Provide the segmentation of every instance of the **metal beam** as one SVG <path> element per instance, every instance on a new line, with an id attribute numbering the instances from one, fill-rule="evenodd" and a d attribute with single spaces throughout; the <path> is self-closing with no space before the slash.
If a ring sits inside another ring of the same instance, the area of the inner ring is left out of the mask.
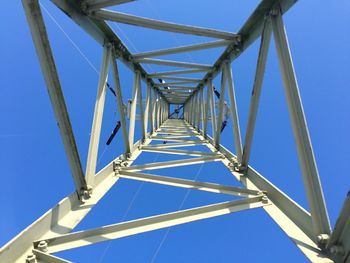
<path id="1" fill-rule="evenodd" d="M 171 82 L 165 83 L 167 82 L 162 83 L 158 83 L 153 86 L 155 87 L 168 87 L 174 85 L 178 85 L 191 84 L 196 83 L 199 81 L 197 80 L 190 80 L 186 81 L 181 81 Z"/>
<path id="2" fill-rule="evenodd" d="M 237 107 L 235 93 L 233 80 L 232 71 L 231 67 L 230 62 L 226 61 L 224 67 L 226 79 L 228 83 L 228 92 L 230 103 L 230 111 L 232 120 L 233 132 L 234 143 L 236 152 L 237 158 L 238 163 L 241 164 L 242 160 L 242 150 L 241 135 L 239 121 Z M 223 95 L 225 94 L 221 93 L 223 97 Z"/>
<path id="3" fill-rule="evenodd" d="M 259 104 L 260 96 L 262 88 L 264 74 L 271 36 L 271 24 L 269 19 L 266 19 L 263 32 L 262 33 L 260 46 L 255 76 L 252 92 L 249 110 L 248 121 L 245 138 L 242 159 L 242 166 L 247 167 L 249 163 L 250 154 L 252 145 L 255 126 L 256 120 Z"/>
<path id="4" fill-rule="evenodd" d="M 146 232 L 195 221 L 218 216 L 249 209 L 261 207 L 269 204 L 264 204 L 261 196 L 239 200 L 219 203 L 211 205 L 203 206 L 171 213 L 139 219 L 121 223 L 109 225 L 100 228 L 72 233 L 42 240 L 47 242 L 48 246 L 48 252 L 53 253 L 89 245 L 101 242 Z M 37 245 L 38 241 L 34 244 Z"/>
<path id="5" fill-rule="evenodd" d="M 220 73 L 223 62 L 227 60 L 231 62 L 240 56 L 261 34 L 266 16 L 273 8 L 277 7 L 281 7 L 282 14 L 288 11 L 298 0 L 262 0 L 258 6 L 251 15 L 241 28 L 238 33 L 241 38 L 240 44 L 234 44 L 230 45 L 222 52 L 221 56 L 217 59 L 212 68 L 207 73 L 203 78 L 202 82 L 198 84 L 199 85 L 196 87 L 205 86 L 209 79 L 213 79 Z"/>
<path id="6" fill-rule="evenodd" d="M 106 20 L 138 26 L 143 27 L 159 30 L 172 32 L 202 36 L 232 40 L 233 40 L 239 36 L 233 33 L 227 32 L 211 29 L 178 24 L 161 21 L 142 17 L 132 15 L 114 11 L 106 10 L 100 10 L 92 12 L 91 16 L 98 19 Z"/>
<path id="7" fill-rule="evenodd" d="M 106 43 L 111 43 L 115 46 L 118 51 L 118 59 L 132 71 L 139 70 L 142 80 L 147 83 L 150 82 L 152 87 L 154 83 L 152 79 L 148 78 L 147 73 L 142 66 L 138 63 L 129 59 L 132 58 L 132 55 L 128 49 L 120 39 L 105 21 L 96 20 L 91 18 L 84 13 L 81 8 L 80 1 L 60 0 L 51 0 L 54 4 L 79 26 L 84 30 L 102 46 Z"/>
<path id="8" fill-rule="evenodd" d="M 134 0 L 84 0 L 83 5 L 86 5 L 86 9 L 89 10 L 89 11 L 98 9 L 107 7 L 121 4 L 136 1 Z"/>
<path id="9" fill-rule="evenodd" d="M 183 77 L 169 76 L 162 76 L 161 79 L 163 80 L 167 79 L 172 80 L 189 81 L 194 82 L 198 82 L 202 80 L 198 78 L 187 78 Z M 167 83 L 165 84 L 170 84 L 168 83 Z"/>
<path id="10" fill-rule="evenodd" d="M 337 258 L 337 262 L 348 262 L 345 260 L 349 260 L 350 256 L 350 193 L 348 193 L 346 199 L 339 216 L 336 222 L 334 230 L 327 244 L 327 247 L 332 254 Z"/>
<path id="11" fill-rule="evenodd" d="M 139 87 L 138 88 L 139 83 L 139 80 L 140 74 L 137 70 L 134 74 L 134 78 L 133 91 L 131 107 L 130 113 L 129 132 L 129 144 L 132 151 L 132 146 L 134 142 L 134 136 L 135 128 L 136 116 L 137 106 Z"/>
<path id="12" fill-rule="evenodd" d="M 222 157 L 220 156 L 206 156 L 208 157 L 203 157 L 195 158 L 185 159 L 170 161 L 159 162 L 151 163 L 140 165 L 136 165 L 128 167 L 122 168 L 123 171 L 133 171 L 138 172 L 136 171 L 150 170 L 161 169 L 175 167 L 183 166 L 192 165 L 209 162 L 220 161 Z M 194 143 L 196 142 L 190 142 L 192 143 L 187 143 L 189 144 Z"/>
<path id="13" fill-rule="evenodd" d="M 151 88 L 149 83 L 146 88 L 146 103 L 145 107 L 144 122 L 144 133 L 147 134 L 148 129 L 148 125 L 150 117 L 150 112 L 151 94 Z"/>
<path id="14" fill-rule="evenodd" d="M 219 149 L 216 148 L 214 140 L 209 135 L 208 137 L 209 144 L 206 144 L 210 150 L 214 152 L 220 151 L 226 158 L 222 160 L 222 163 L 231 171 L 232 175 L 246 187 L 250 189 L 254 189 L 262 191 L 266 191 L 268 197 L 272 204 L 271 206 L 264 207 L 264 209 L 267 213 L 281 228 L 291 240 L 305 255 L 312 262 L 320 262 L 329 263 L 333 261 L 317 245 L 312 227 L 311 215 L 303 208 L 277 187 L 270 182 L 251 167 L 249 166 L 245 173 L 239 172 L 232 168 L 232 160 L 236 159 L 235 155 L 221 145 Z M 199 140 L 204 138 L 202 136 L 198 135 Z"/>
<path id="15" fill-rule="evenodd" d="M 149 59 L 145 58 L 143 59 L 136 59 L 133 61 L 140 63 L 148 64 L 152 64 L 168 66 L 181 67 L 190 68 L 194 68 L 206 70 L 210 70 L 211 69 L 211 65 L 205 64 L 201 64 L 185 62 L 173 61 L 165 60 L 153 59 Z"/>
<path id="16" fill-rule="evenodd" d="M 59 130 L 70 167 L 76 190 L 79 196 L 81 196 L 83 192 L 88 190 L 83 171 L 71 124 L 66 106 L 64 97 L 57 72 L 55 63 L 50 44 L 44 23 L 39 4 L 37 0 L 22 0 L 22 5 L 23 5 L 32 36 L 34 44 L 49 95 Z"/>
<path id="17" fill-rule="evenodd" d="M 215 153 L 207 152 L 196 151 L 184 150 L 166 149 L 158 149 L 154 147 L 146 146 L 145 146 L 141 148 L 142 151 L 149 152 L 154 152 L 168 154 L 182 155 L 193 156 L 219 156 Z"/>
<path id="18" fill-rule="evenodd" d="M 109 44 L 104 47 L 103 52 L 103 56 L 101 65 L 98 85 L 98 89 L 96 99 L 93 119 L 91 131 L 90 136 L 90 140 L 87 159 L 86 170 L 86 180 L 88 185 L 92 186 L 96 172 L 97 157 L 98 153 L 102 123 L 104 108 L 105 101 L 106 87 L 108 76 L 108 66 L 110 61 L 111 53 L 111 45 Z"/>
<path id="19" fill-rule="evenodd" d="M 124 171 L 120 171 L 117 176 L 121 178 L 136 180 L 147 182 L 160 184 L 178 187 L 187 188 L 203 191 L 206 191 L 215 193 L 226 194 L 236 196 L 245 196 L 245 197 L 258 195 L 263 193 L 256 190 L 252 190 L 244 188 L 235 187 L 204 182 L 199 182 L 177 178 L 163 176 L 150 174 L 130 172 Z"/>
<path id="20" fill-rule="evenodd" d="M 171 75 L 188 74 L 204 72 L 208 72 L 207 71 L 206 69 L 191 69 L 189 70 L 179 70 L 169 71 L 159 72 L 151 73 L 148 75 L 150 78 L 163 77 L 161 76 Z"/>
<path id="21" fill-rule="evenodd" d="M 33 249 L 32 253 L 33 252 L 32 256 L 27 257 L 26 262 L 27 263 L 31 262 L 46 263 L 74 263 L 71 261 L 65 260 L 56 256 L 48 254 L 37 249 Z"/>
<path id="22" fill-rule="evenodd" d="M 190 45 L 177 47 L 173 48 L 159 50 L 146 52 L 138 53 L 134 54 L 133 57 L 134 59 L 145 58 L 160 56 L 174 54 L 192 51 L 194 51 L 213 48 L 219 47 L 226 46 L 232 43 L 232 41 L 228 40 L 218 40 L 220 41 L 216 41 L 204 43 Z"/>
<path id="23" fill-rule="evenodd" d="M 210 96 L 209 98 L 209 102 L 211 114 L 212 132 L 213 139 L 214 138 L 216 138 L 216 127 L 217 125 L 216 120 L 215 103 L 213 93 L 212 79 L 209 79 L 208 84 L 208 95 Z"/>
<path id="24" fill-rule="evenodd" d="M 223 120 L 224 102 L 225 93 L 226 81 L 226 73 L 224 69 L 222 72 L 221 78 L 221 82 L 220 97 L 218 107 L 219 112 L 217 118 L 216 123 L 215 142 L 216 147 L 219 147 L 220 145 L 221 126 Z"/>
<path id="25" fill-rule="evenodd" d="M 275 41 L 285 92 L 295 140 L 297 148 L 299 160 L 301 167 L 306 192 L 310 208 L 315 238 L 321 235 L 329 235 L 331 230 L 320 180 L 313 151 L 308 129 L 299 92 L 288 42 L 281 14 L 279 9 L 275 9 L 271 17 L 272 27 L 274 35 Z"/>
<path id="26" fill-rule="evenodd" d="M 131 152 L 130 147 L 130 145 L 128 137 L 128 133 L 126 125 L 125 114 L 123 101 L 121 89 L 120 84 L 119 75 L 116 58 L 115 48 L 112 48 L 111 64 L 114 82 L 116 97 L 118 111 L 121 124 L 123 140 L 125 149 L 125 153 L 127 153 L 127 154 Z"/>

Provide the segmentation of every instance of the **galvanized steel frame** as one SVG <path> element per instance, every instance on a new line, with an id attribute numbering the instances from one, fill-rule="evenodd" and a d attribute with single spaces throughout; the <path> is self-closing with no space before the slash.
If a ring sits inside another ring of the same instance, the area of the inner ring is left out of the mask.
<path id="1" fill-rule="evenodd" d="M 263 0 L 239 32 L 234 33 L 164 22 L 101 9 L 109 6 L 125 3 L 132 0 L 87 0 L 83 1 L 51 0 L 103 46 L 103 56 L 91 134 L 86 172 L 84 177 L 74 137 L 45 27 L 37 0 L 22 0 L 34 42 L 60 131 L 76 188 L 74 193 L 65 198 L 6 245 L 0 251 L 0 261 L 13 262 L 70 262 L 49 254 L 60 251 L 157 229 L 247 209 L 262 207 L 304 254 L 313 262 L 340 262 L 347 259 L 349 252 L 349 241 L 344 237 L 349 231 L 345 211 L 339 219 L 335 233 L 332 234 L 300 97 L 282 17 L 296 1 L 292 0 Z M 272 31 L 274 36 L 290 115 L 310 209 L 310 214 L 279 189 L 249 166 L 249 160 L 268 50 Z M 83 231 L 70 233 L 75 227 L 120 178 L 128 179 L 240 196 L 244 199 L 205 206 Z M 106 19 L 160 30 L 220 38 L 224 40 L 141 53 L 132 55 L 104 20 Z M 115 88 L 117 108 L 119 112 L 124 144 L 124 153 L 96 174 L 96 164 L 102 120 L 108 68 L 111 64 Z M 243 147 L 242 142 L 231 66 L 231 62 L 253 43 L 261 35 L 261 41 L 248 119 L 248 126 Z M 224 164 L 236 179 L 242 184 L 243 188 L 200 182 L 142 173 L 141 171 L 196 164 L 217 161 Z M 214 65 L 162 60 L 150 58 L 158 56 L 211 48 L 226 46 L 225 50 Z M 134 73 L 134 83 L 129 128 L 125 120 L 117 59 L 127 65 Z M 228 91 L 235 149 L 237 154 L 233 154 L 220 144 L 220 134 L 226 86 Z M 195 158 L 139 165 L 131 165 L 143 151 L 190 156 Z M 188 68 L 190 69 L 147 73 L 139 63 L 147 63 Z M 220 71 L 222 75 L 218 114 L 216 118 L 212 81 Z M 170 104 L 184 104 L 184 120 L 168 119 Z M 134 144 L 134 135 L 137 105 L 139 105 L 142 135 L 140 140 Z M 204 144 L 211 152 L 173 149 L 179 147 L 189 147 Z M 203 79 L 185 78 L 180 74 L 207 72 Z M 146 82 L 146 102 L 143 110 L 141 80 Z M 178 81 L 167 83 L 155 84 L 152 77 Z M 212 138 L 208 133 L 208 121 L 211 115 Z M 170 141 L 170 143 L 149 145 L 151 141 Z M 182 86 L 197 82 L 195 87 Z"/>

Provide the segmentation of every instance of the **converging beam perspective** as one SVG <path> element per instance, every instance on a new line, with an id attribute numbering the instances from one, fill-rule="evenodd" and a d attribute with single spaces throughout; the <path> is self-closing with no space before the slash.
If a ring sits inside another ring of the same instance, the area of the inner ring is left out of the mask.
<path id="1" fill-rule="evenodd" d="M 74 185 L 73 193 L 64 198 L 0 249 L 0 262 L 71 262 L 53 254 L 56 253 L 155 230 L 225 215 L 245 210 L 255 216 L 250 209 L 259 209 L 267 214 L 310 262 L 350 262 L 350 236 L 349 197 L 346 201 L 334 231 L 332 231 L 300 94 L 283 18 L 284 14 L 295 4 L 297 0 L 262 0 L 237 33 L 161 21 L 105 9 L 118 5 L 127 5 L 134 0 L 51 0 L 54 4 L 101 45 L 101 64 L 92 119 L 88 151 L 80 154 L 87 157 L 85 174 L 83 169 L 50 44 L 38 0 L 22 0 L 23 6 L 65 151 Z M 251 155 L 256 122 L 269 50 L 274 48 L 277 56 L 304 184 L 309 212 L 252 167 Z M 178 211 L 77 231 L 76 227 L 110 190 L 113 186 L 122 187 L 121 181 L 139 181 L 146 184 L 184 188 L 199 192 L 208 192 L 229 197 L 229 201 L 209 204 Z M 174 46 L 132 54 L 110 27 L 114 22 L 163 31 L 207 37 L 217 39 L 181 46 Z M 235 92 L 240 83 L 235 83 L 236 73 L 232 68 L 231 63 L 256 41 L 259 45 L 259 53 L 253 65 L 255 72 L 245 130 L 240 127 L 240 104 Z M 114 152 L 114 159 L 101 170 L 97 169 L 97 158 L 101 144 L 102 124 L 108 119 L 104 116 L 106 93 L 108 89 L 114 94 L 113 101 L 119 119 L 107 146 L 120 128 L 122 134 Z M 222 52 L 212 64 L 194 61 L 155 59 L 157 57 L 210 49 L 223 48 Z M 212 177 L 213 182 L 219 175 L 230 174 L 238 186 L 189 179 L 193 174 L 193 166 L 210 165 L 217 167 Z M 123 63 L 133 76 L 130 87 L 122 81 L 125 71 L 119 71 L 118 63 Z M 169 172 L 169 168 L 176 169 L 191 168 L 179 178 Z M 157 156 L 152 162 L 144 163 L 138 161 L 143 154 Z M 224 128 L 228 130 L 230 138 L 227 148 L 222 145 Z M 148 73 L 149 65 L 155 65 L 156 70 Z M 127 100 L 126 91 L 131 92 L 131 98 Z M 273 36 L 275 46 L 269 45 Z M 169 159 L 158 158 L 158 154 Z M 206 1 L 199 1 L 201 6 Z M 120 155 L 115 154 L 119 149 Z"/>

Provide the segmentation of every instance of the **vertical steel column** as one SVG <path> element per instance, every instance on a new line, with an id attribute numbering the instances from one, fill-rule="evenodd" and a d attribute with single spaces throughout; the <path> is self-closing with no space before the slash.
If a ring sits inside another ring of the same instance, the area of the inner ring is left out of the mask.
<path id="1" fill-rule="evenodd" d="M 198 132 L 200 131 L 201 115 L 201 103 L 200 90 L 198 90 L 198 92 L 196 94 L 196 118 L 197 122 L 196 123 L 196 127 Z"/>
<path id="2" fill-rule="evenodd" d="M 87 190 L 87 185 L 82 168 L 80 159 L 74 136 L 69 117 L 59 79 L 50 44 L 39 5 L 38 0 L 22 0 L 22 2 L 30 29 L 37 54 L 39 59 L 40 65 L 44 78 L 58 126 L 70 167 L 75 186 L 79 196 L 82 194 L 82 190 Z"/>
<path id="3" fill-rule="evenodd" d="M 290 116 L 298 152 L 299 160 L 301 167 L 312 218 L 315 235 L 315 237 L 322 234 L 330 235 L 330 225 L 326 208 L 323 194 L 309 134 L 296 79 L 288 42 L 280 10 L 274 10 L 274 11 L 271 17 L 272 25 L 279 62 Z"/>
<path id="4" fill-rule="evenodd" d="M 203 128 L 203 135 L 206 139 L 207 137 L 207 132 L 208 122 L 208 118 L 209 114 L 208 113 L 210 98 L 210 93 L 209 95 L 210 91 L 209 86 L 207 86 L 207 92 L 205 105 L 204 109 L 204 113 Z M 204 87 L 203 88 L 204 90 Z"/>
<path id="5" fill-rule="evenodd" d="M 225 93 L 226 79 L 224 67 L 222 67 L 221 84 L 220 96 L 219 103 L 219 111 L 217 120 L 217 124 L 215 136 L 215 144 L 216 148 L 218 148 L 220 147 L 220 143 L 221 127 L 223 119 L 223 115 L 224 101 Z"/>
<path id="6" fill-rule="evenodd" d="M 138 86 L 140 75 L 139 71 L 135 71 L 134 78 L 133 92 L 131 108 L 130 113 L 129 133 L 129 142 L 131 151 L 133 150 L 134 138 L 135 127 L 136 117 L 137 106 L 138 94 L 139 90 Z"/>
<path id="7" fill-rule="evenodd" d="M 242 146 L 241 137 L 237 107 L 236 101 L 235 94 L 233 79 L 231 66 L 229 61 L 224 62 L 224 68 L 226 77 L 228 84 L 228 92 L 230 103 L 230 113 L 231 113 L 233 129 L 232 128 L 233 133 L 235 148 L 236 149 L 237 161 L 240 165 L 242 161 Z"/>
<path id="8" fill-rule="evenodd" d="M 143 108 L 143 104 L 142 100 L 143 100 L 142 96 L 142 92 L 141 79 L 140 72 L 139 74 L 138 83 L 137 88 L 138 86 L 138 99 L 140 114 L 141 132 L 142 135 L 141 140 L 142 144 L 144 142 L 146 138 L 145 123 L 144 112 Z"/>
<path id="9" fill-rule="evenodd" d="M 204 126 L 206 121 L 205 120 L 205 112 L 204 97 L 204 87 L 202 87 L 200 91 L 200 103 L 201 107 L 200 107 L 202 122 L 202 130 L 204 130 Z"/>
<path id="10" fill-rule="evenodd" d="M 156 123 L 156 118 L 155 120 L 156 110 L 156 95 L 154 89 L 153 91 L 153 97 L 151 99 L 152 102 L 151 107 L 151 134 L 153 134 L 155 132 L 156 128 L 155 129 Z M 151 91 L 151 96 L 152 94 L 152 89 Z"/>
<path id="11" fill-rule="evenodd" d="M 195 95 L 194 93 L 191 97 L 191 113 L 190 111 L 191 117 L 191 123 L 189 123 L 193 126 L 195 126 L 195 102 L 194 97 L 195 99 Z"/>
<path id="12" fill-rule="evenodd" d="M 149 113 L 150 111 L 151 88 L 149 83 L 147 83 L 146 98 L 145 112 L 144 119 L 144 130 L 146 135 L 148 131 L 149 116 L 152 115 Z"/>
<path id="13" fill-rule="evenodd" d="M 208 81 L 208 86 L 209 102 L 211 113 L 212 132 L 212 138 L 214 139 L 214 143 L 216 146 L 216 125 L 217 127 L 216 120 L 216 116 L 215 103 L 213 93 L 212 79 L 210 78 Z"/>
<path id="14" fill-rule="evenodd" d="M 108 76 L 108 66 L 110 61 L 111 53 L 111 45 L 107 44 L 105 47 L 104 45 L 102 64 L 101 64 L 99 81 L 98 85 L 98 89 L 96 99 L 92 127 L 90 136 L 90 140 L 88 154 L 86 168 L 86 178 L 87 184 L 93 186 L 96 171 L 97 159 L 100 137 L 104 109 L 106 89 L 106 85 Z"/>
<path id="15" fill-rule="evenodd" d="M 242 160 L 242 167 L 248 167 L 253 138 L 259 102 L 262 86 L 265 68 L 271 36 L 271 24 L 269 19 L 266 18 L 263 31 L 261 36 L 261 40 L 256 70 L 251 99 L 250 104 L 249 115 L 244 144 Z"/>
<path id="16" fill-rule="evenodd" d="M 196 129 L 197 128 L 198 116 L 198 112 L 197 114 L 198 108 L 198 98 L 197 100 L 198 95 L 198 91 L 196 91 L 196 94 L 195 92 L 193 100 L 194 101 L 194 105 L 193 114 L 194 116 L 193 125 Z"/>
<path id="17" fill-rule="evenodd" d="M 125 149 L 125 153 L 128 154 L 130 153 L 130 146 L 128 138 L 128 134 L 126 124 L 124 107 L 123 102 L 121 89 L 120 85 L 119 74 L 117 64 L 117 59 L 115 51 L 115 48 L 112 48 L 111 60 L 110 62 L 112 67 L 112 71 L 114 80 L 115 89 L 117 105 L 118 110 L 119 114 L 122 131 L 123 140 Z"/>

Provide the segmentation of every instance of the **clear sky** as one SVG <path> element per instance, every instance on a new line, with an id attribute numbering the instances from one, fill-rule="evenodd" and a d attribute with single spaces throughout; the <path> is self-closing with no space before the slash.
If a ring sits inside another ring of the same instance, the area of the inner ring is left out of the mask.
<path id="1" fill-rule="evenodd" d="M 0 247 L 75 189 L 73 183 L 46 89 L 20 1 L 3 1 L 0 22 L 1 35 L 0 86 L 0 156 L 2 188 L 0 192 Z M 350 155 L 349 145 L 350 81 L 350 2 L 346 0 L 330 1 L 309 0 L 298 2 L 284 17 L 298 81 L 332 226 L 335 222 L 349 189 L 348 163 Z M 270 218 L 261 210 L 252 210 L 174 227 L 168 232 L 164 229 L 59 254 L 75 262 L 188 262 L 298 262 L 307 262 L 302 254 Z M 97 85 L 102 53 L 101 47 L 50 2 L 43 0 L 44 15 L 66 101 L 83 165 L 85 167 Z M 275 46 L 272 40 L 267 64 L 251 159 L 251 165 L 303 206 L 308 209 L 275 51 Z M 79 230 L 177 210 L 188 192 L 184 189 L 120 180 L 78 227 Z M 187 1 L 141 0 L 113 9 L 133 14 L 176 22 L 237 32 L 260 1 Z M 167 33 L 113 23 L 112 27 L 128 47 L 132 53 L 207 41 L 207 38 Z M 259 40 L 232 64 L 242 133 L 244 137 L 258 50 Z M 98 167 L 99 170 L 123 152 L 121 132 L 109 147 L 104 144 L 119 118 L 116 110 L 115 98 L 107 91 Z M 206 164 L 184 168 L 160 170 L 153 173 L 190 179 L 237 185 L 232 176 L 214 164 Z M 230 199 L 216 194 L 190 191 L 182 208 L 189 208 Z M 170 59 L 212 64 L 223 49 L 164 57 Z M 132 73 L 119 63 L 122 90 L 124 102 L 131 97 Z M 234 151 L 230 120 L 222 136 L 222 143 Z M 136 163 L 144 163 L 176 158 L 167 156 L 144 154 Z M 162 69 L 153 65 L 144 67 L 149 73 Z M 218 86 L 219 78 L 213 82 Z"/>

